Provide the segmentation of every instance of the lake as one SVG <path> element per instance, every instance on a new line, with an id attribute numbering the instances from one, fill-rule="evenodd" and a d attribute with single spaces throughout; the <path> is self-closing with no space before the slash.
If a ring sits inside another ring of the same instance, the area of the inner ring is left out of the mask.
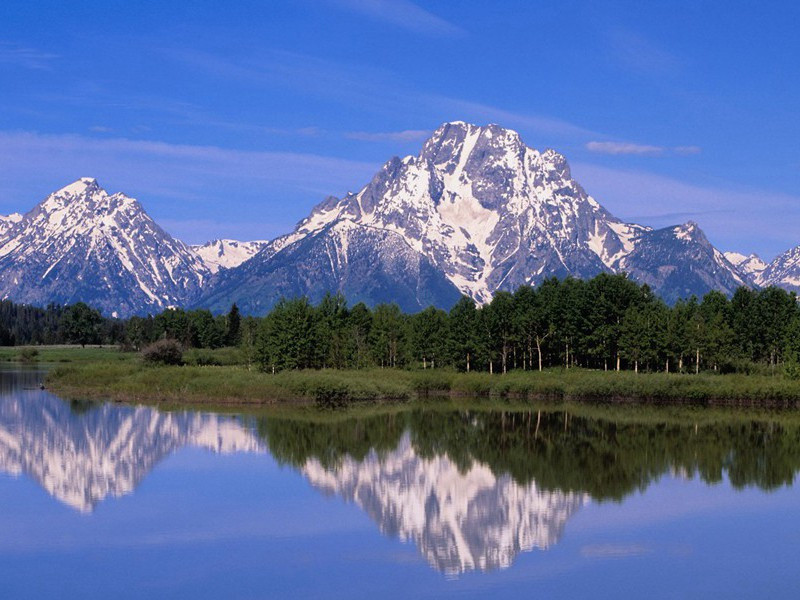
<path id="1" fill-rule="evenodd" d="M 38 388 L 45 372 L 35 368 L 0 371 L 0 573 L 3 598 L 412 598 L 599 597 L 620 598 L 796 597 L 800 588 L 800 495 L 793 482 L 800 465 L 800 415 L 713 410 L 536 406 L 520 410 L 487 401 L 465 409 L 447 401 L 404 407 L 366 407 L 349 411 L 222 414 L 199 410 L 163 411 L 152 407 L 66 401 Z"/>

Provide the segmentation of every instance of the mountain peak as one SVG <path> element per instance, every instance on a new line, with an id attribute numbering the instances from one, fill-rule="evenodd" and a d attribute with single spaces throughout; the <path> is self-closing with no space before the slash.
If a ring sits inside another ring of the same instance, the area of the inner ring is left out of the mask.
<path id="1" fill-rule="evenodd" d="M 69 195 L 69 196 L 82 195 L 88 192 L 103 191 L 95 178 L 89 177 L 82 177 L 77 180 L 62 188 L 53 193 L 52 195 L 62 196 Z"/>
<path id="2" fill-rule="evenodd" d="M 137 201 L 121 193 L 110 195 L 93 178 L 84 177 L 54 192 L 12 226 L 0 227 L 3 243 L 0 247 L 0 289 L 15 301 L 33 304 L 87 302 L 113 316 L 127 316 L 178 303 L 195 294 L 210 271 L 183 243 L 171 237 L 156 224 Z"/>
<path id="3" fill-rule="evenodd" d="M 699 226 L 695 221 L 690 220 L 683 224 L 673 228 L 676 238 L 685 241 L 700 241 L 705 240 L 705 236 Z"/>

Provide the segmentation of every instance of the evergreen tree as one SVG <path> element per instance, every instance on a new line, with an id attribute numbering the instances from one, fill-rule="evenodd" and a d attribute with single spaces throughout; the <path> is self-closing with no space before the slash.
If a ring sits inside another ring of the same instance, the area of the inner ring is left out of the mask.
<path id="1" fill-rule="evenodd" d="M 240 339 L 241 317 L 237 304 L 233 303 L 227 317 L 227 331 L 225 337 L 225 343 L 229 346 L 235 346 L 239 344 Z"/>

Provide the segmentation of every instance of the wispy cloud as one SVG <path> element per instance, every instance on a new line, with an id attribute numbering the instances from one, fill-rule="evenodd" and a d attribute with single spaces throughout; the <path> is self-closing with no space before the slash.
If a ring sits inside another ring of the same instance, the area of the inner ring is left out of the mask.
<path id="1" fill-rule="evenodd" d="M 590 141 L 585 146 L 587 150 L 598 153 L 616 155 L 659 155 L 664 153 L 664 148 L 660 146 L 646 145 L 625 142 L 599 141 Z"/>
<path id="2" fill-rule="evenodd" d="M 712 242 L 723 250 L 737 250 L 745 253 L 756 252 L 766 259 L 800 243 L 796 225 L 800 218 L 800 196 L 732 185 L 696 184 L 649 172 L 605 167 L 574 161 L 571 165 L 573 174 L 591 195 L 618 217 L 657 227 L 677 224 L 680 216 L 704 214 L 708 217 L 697 220 Z"/>
<path id="3" fill-rule="evenodd" d="M 411 142 L 423 140 L 431 134 L 431 130 L 405 130 L 393 132 L 371 132 L 359 131 L 347 132 L 344 134 L 346 138 L 363 141 L 374 142 L 394 141 L 401 142 Z"/>
<path id="4" fill-rule="evenodd" d="M 523 111 L 514 111 L 494 106 L 472 101 L 442 96 L 426 96 L 427 101 L 442 107 L 456 115 L 465 115 L 471 118 L 479 118 L 505 126 L 510 127 L 524 128 L 531 131 L 570 138 L 579 138 L 589 136 L 601 136 L 599 132 L 591 130 L 562 119 Z"/>
<path id="5" fill-rule="evenodd" d="M 681 155 L 690 155 L 699 154 L 702 149 L 698 146 L 683 146 L 669 147 L 654 145 L 650 145 L 627 142 L 605 141 L 591 141 L 585 144 L 585 148 L 592 152 L 613 155 L 641 155 L 658 156 L 670 153 Z"/>
<path id="6" fill-rule="evenodd" d="M 140 199 L 157 219 L 185 220 L 188 210 L 192 219 L 213 219 L 219 222 L 219 231 L 234 238 L 237 230 L 242 230 L 242 237 L 270 237 L 289 230 L 314 204 L 329 194 L 341 194 L 359 188 L 373 176 L 380 164 L 305 153 L 256 151 L 110 137 L 94 137 L 79 135 L 47 135 L 30 132 L 0 132 L 0 212 L 25 211 L 48 193 L 82 176 L 94 176 L 110 190 L 121 191 Z M 251 225 L 255 223 L 274 224 L 259 234 Z M 204 241 L 193 236 L 185 241 L 194 242 Z M 231 205 L 237 208 L 230 211 L 219 208 Z M 47 165 L 47 175 L 42 174 L 41 165 Z M 190 232 L 192 228 L 186 226 L 180 233 Z M 211 230 L 199 228 L 204 236 Z M 250 224 L 246 228 L 242 224 L 246 219 Z"/>
<path id="7" fill-rule="evenodd" d="M 462 28 L 432 13 L 409 0 L 329 0 L 330 4 L 352 12 L 364 15 L 374 20 L 384 22 L 419 34 L 434 35 L 459 36 L 465 33 Z"/>
<path id="8" fill-rule="evenodd" d="M 7 42 L 0 42 L 0 64 L 4 64 L 31 69 L 51 69 L 51 61 L 58 58 L 58 55 Z"/>
<path id="9" fill-rule="evenodd" d="M 681 61 L 673 53 L 661 47 L 653 41 L 635 32 L 622 29 L 614 29 L 607 33 L 608 42 L 612 58 L 629 70 L 646 75 L 674 75 L 681 69 Z"/>
<path id="10" fill-rule="evenodd" d="M 695 155 L 701 153 L 702 149 L 698 146 L 694 145 L 689 145 L 687 146 L 678 146 L 673 148 L 673 150 L 676 154 L 683 155 Z"/>
<path id="11" fill-rule="evenodd" d="M 163 51 L 164 56 L 188 66 L 219 77 L 256 87 L 276 86 L 299 90 L 374 112 L 395 114 L 399 111 L 419 119 L 430 119 L 431 114 L 441 115 L 442 122 L 457 119 L 474 121 L 479 124 L 496 123 L 551 137 L 584 140 L 588 137 L 607 137 L 606 135 L 565 120 L 529 111 L 511 110 L 479 102 L 421 91 L 405 83 L 394 73 L 383 69 L 343 63 L 322 58 L 294 53 L 274 51 L 262 55 L 233 59 L 202 52 L 190 52 L 168 49 Z"/>

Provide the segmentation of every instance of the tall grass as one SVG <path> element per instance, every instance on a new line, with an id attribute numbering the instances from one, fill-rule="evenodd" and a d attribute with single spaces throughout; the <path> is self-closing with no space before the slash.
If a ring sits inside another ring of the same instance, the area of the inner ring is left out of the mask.
<path id="1" fill-rule="evenodd" d="M 111 359 L 105 354 L 102 359 L 76 361 L 58 366 L 49 375 L 47 385 L 70 396 L 158 402 L 207 402 L 253 404 L 272 404 L 280 402 L 313 402 L 326 406 L 342 406 L 353 402 L 419 399 L 438 396 L 503 398 L 528 400 L 545 399 L 560 401 L 631 402 L 655 404 L 708 404 L 777 407 L 795 407 L 800 401 L 800 383 L 777 375 L 724 375 L 636 374 L 629 372 L 607 372 L 576 369 L 538 372 L 512 372 L 504 375 L 481 373 L 458 373 L 448 370 L 411 371 L 390 369 L 295 371 L 286 371 L 273 374 L 263 373 L 240 366 L 205 364 L 203 359 L 196 357 L 183 366 L 147 366 L 136 360 Z"/>

